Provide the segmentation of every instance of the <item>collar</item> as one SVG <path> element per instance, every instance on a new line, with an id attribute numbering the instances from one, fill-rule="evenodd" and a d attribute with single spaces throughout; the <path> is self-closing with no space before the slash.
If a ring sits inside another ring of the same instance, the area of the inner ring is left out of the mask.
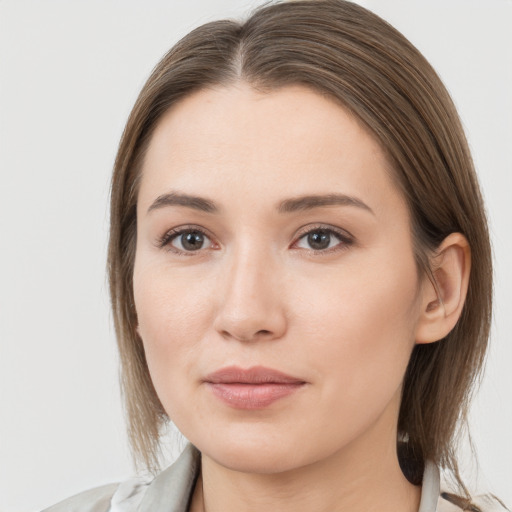
<path id="1" fill-rule="evenodd" d="M 200 464 L 200 453 L 193 445 L 189 443 L 174 464 L 156 476 L 154 480 L 150 483 L 136 512 L 187 512 L 195 483 L 199 474 Z"/>

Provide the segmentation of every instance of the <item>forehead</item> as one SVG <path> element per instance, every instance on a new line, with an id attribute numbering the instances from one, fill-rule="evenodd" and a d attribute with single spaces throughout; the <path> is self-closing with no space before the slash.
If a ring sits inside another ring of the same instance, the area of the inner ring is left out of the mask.
<path id="1" fill-rule="evenodd" d="M 389 166 L 383 150 L 371 133 L 351 114 L 332 99 L 302 86 L 289 86 L 267 93 L 260 93 L 243 82 L 228 86 L 201 90 L 185 98 L 172 107 L 160 120 L 155 130 L 145 157 L 139 200 L 145 204 L 167 189 L 189 190 L 192 186 L 194 193 L 209 196 L 216 194 L 220 199 L 233 200 L 233 193 L 254 193 L 261 201 L 265 199 L 279 201 L 283 195 L 291 196 L 309 193 L 337 192 L 368 195 L 397 195 L 398 191 L 389 177 Z"/>

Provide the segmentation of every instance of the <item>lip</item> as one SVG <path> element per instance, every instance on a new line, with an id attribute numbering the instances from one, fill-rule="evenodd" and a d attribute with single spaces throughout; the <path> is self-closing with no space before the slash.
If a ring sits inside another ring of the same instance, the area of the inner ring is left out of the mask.
<path id="1" fill-rule="evenodd" d="M 204 380 L 215 396 L 231 407 L 239 409 L 262 409 L 268 407 L 273 403 L 294 393 L 303 387 L 306 383 L 305 381 L 276 370 L 260 366 L 253 367 L 246 369 L 234 366 L 229 366 L 207 375 Z"/>

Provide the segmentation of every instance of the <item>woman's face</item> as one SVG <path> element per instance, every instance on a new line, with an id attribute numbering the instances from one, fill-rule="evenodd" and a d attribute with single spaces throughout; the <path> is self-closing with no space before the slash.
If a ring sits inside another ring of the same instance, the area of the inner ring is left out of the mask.
<path id="1" fill-rule="evenodd" d="M 389 175 L 386 158 L 375 140 L 348 112 L 331 100 L 298 85 L 266 94 L 258 93 L 243 83 L 224 88 L 202 90 L 181 101 L 162 118 L 151 141 L 144 163 L 138 203 L 134 289 L 139 333 L 142 338 L 153 383 L 165 410 L 185 436 L 207 456 L 229 468 L 245 471 L 272 472 L 295 468 L 336 455 L 394 447 L 402 379 L 414 344 L 421 308 L 421 287 L 413 255 L 409 216 L 405 202 Z"/>

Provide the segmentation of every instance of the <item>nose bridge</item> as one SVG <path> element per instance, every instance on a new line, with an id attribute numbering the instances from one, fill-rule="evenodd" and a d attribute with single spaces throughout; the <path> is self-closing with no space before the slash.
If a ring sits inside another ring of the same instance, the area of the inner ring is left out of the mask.
<path id="1" fill-rule="evenodd" d="M 256 296 L 258 289 L 264 285 L 264 279 L 272 277 L 272 264 L 271 259 L 267 251 L 255 247 L 256 244 L 248 243 L 237 247 L 233 253 L 231 264 L 231 277 L 228 281 L 231 286 L 228 286 L 235 295 L 240 294 L 240 299 L 248 298 L 251 294 Z"/>
<path id="2" fill-rule="evenodd" d="M 284 309 L 277 284 L 279 280 L 279 266 L 276 256 L 270 251 L 254 240 L 248 240 L 236 244 L 229 255 L 227 263 L 222 276 L 223 284 L 215 328 L 225 337 L 230 337 L 242 340 L 251 340 L 263 337 L 268 338 L 281 337 L 286 327 L 286 321 Z"/>

